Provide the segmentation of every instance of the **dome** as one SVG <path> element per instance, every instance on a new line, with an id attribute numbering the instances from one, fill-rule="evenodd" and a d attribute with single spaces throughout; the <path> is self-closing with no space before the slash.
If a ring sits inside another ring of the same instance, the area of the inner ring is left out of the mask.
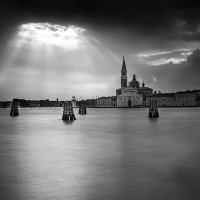
<path id="1" fill-rule="evenodd" d="M 136 76 L 137 75 L 133 74 L 133 79 L 130 83 L 129 81 L 129 86 L 136 88 L 139 88 L 140 86 L 139 82 L 136 80 Z"/>

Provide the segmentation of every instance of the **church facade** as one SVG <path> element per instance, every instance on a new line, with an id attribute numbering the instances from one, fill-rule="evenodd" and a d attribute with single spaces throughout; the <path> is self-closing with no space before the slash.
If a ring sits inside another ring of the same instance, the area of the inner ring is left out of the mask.
<path id="1" fill-rule="evenodd" d="M 134 74 L 133 76 L 133 80 L 129 83 L 129 87 L 127 84 L 128 80 L 127 73 L 127 71 L 124 57 L 123 56 L 123 60 L 121 72 L 121 88 L 117 89 L 116 91 L 117 103 L 117 107 L 135 107 L 139 106 L 143 104 L 143 97 L 142 95 L 138 93 L 138 89 L 140 86 L 139 82 L 136 80 L 136 76 Z"/>

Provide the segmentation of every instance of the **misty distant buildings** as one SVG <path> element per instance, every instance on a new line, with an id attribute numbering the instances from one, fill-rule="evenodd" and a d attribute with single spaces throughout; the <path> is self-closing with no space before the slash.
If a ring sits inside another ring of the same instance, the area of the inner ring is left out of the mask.
<path id="1" fill-rule="evenodd" d="M 117 107 L 135 107 L 145 105 L 146 96 L 152 95 L 153 91 L 153 89 L 146 87 L 145 86 L 144 81 L 141 88 L 140 85 L 138 81 L 136 80 L 136 76 L 137 75 L 133 74 L 133 78 L 129 83 L 129 87 L 127 84 L 128 79 L 127 75 L 127 71 L 124 57 L 123 56 L 123 60 L 121 72 L 121 88 L 117 89 L 116 92 L 117 103 Z"/>
<path id="2" fill-rule="evenodd" d="M 11 107 L 12 103 L 12 101 L 1 101 L 0 104 L 0 108 L 4 108 Z"/>

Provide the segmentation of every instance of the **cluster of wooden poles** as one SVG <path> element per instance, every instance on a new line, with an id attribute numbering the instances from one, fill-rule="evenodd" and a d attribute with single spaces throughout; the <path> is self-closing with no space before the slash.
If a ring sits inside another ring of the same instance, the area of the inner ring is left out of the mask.
<path id="1" fill-rule="evenodd" d="M 77 120 L 76 119 L 74 112 L 73 107 L 73 106 L 71 101 L 66 101 L 64 104 L 63 109 L 63 113 L 62 120 L 71 121 Z M 82 101 L 79 106 L 79 114 L 83 115 L 87 114 L 86 105 L 87 104 L 83 101 Z"/>
<path id="2" fill-rule="evenodd" d="M 18 116 L 19 114 L 17 103 L 13 101 L 11 108 L 10 115 L 11 116 Z"/>
<path id="3" fill-rule="evenodd" d="M 150 103 L 149 110 L 149 117 L 151 118 L 155 118 L 159 117 L 158 108 L 157 109 L 157 104 L 156 100 L 152 100 Z"/>

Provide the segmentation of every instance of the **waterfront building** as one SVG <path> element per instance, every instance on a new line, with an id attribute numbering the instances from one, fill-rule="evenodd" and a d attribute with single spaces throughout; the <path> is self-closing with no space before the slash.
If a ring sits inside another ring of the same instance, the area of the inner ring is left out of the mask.
<path id="1" fill-rule="evenodd" d="M 96 107 L 97 107 L 97 99 L 87 99 L 86 102 L 86 106 L 91 108 Z"/>
<path id="2" fill-rule="evenodd" d="M 117 98 L 118 97 L 114 96 L 109 97 L 111 96 L 107 97 L 101 97 L 96 100 L 96 107 L 109 108 L 113 107 L 117 107 Z"/>
<path id="3" fill-rule="evenodd" d="M 11 107 L 12 106 L 12 102 L 10 101 L 4 101 L 0 102 L 0 108 L 4 108 Z"/>
<path id="4" fill-rule="evenodd" d="M 29 101 L 29 103 L 30 107 L 35 108 L 36 107 L 40 107 L 40 103 L 37 101 Z"/>
<path id="5" fill-rule="evenodd" d="M 192 90 L 196 95 L 196 105 L 199 106 L 200 106 L 200 90 Z"/>
<path id="6" fill-rule="evenodd" d="M 143 80 L 142 87 L 139 87 L 138 89 L 138 93 L 142 95 L 143 95 L 143 97 L 151 96 L 153 93 L 153 89 L 148 87 L 145 87 L 145 84 Z"/>
<path id="7" fill-rule="evenodd" d="M 128 87 L 117 89 L 116 93 L 117 95 L 117 107 L 134 107 L 142 105 L 142 95 L 138 94 L 137 89 L 129 86 Z"/>
<path id="8" fill-rule="evenodd" d="M 112 107 L 112 97 L 101 97 L 97 99 L 97 107 Z"/>
<path id="9" fill-rule="evenodd" d="M 54 107 L 62 107 L 63 105 L 64 104 L 60 101 L 56 100 L 57 101 L 51 101 L 51 106 Z"/>
<path id="10" fill-rule="evenodd" d="M 184 92 L 179 92 L 175 93 L 176 106 L 196 106 L 197 94 L 196 96 L 195 92 L 191 91 L 186 91 Z"/>
<path id="11" fill-rule="evenodd" d="M 160 107 L 171 107 L 175 105 L 176 104 L 175 100 L 174 96 L 175 98 L 175 94 L 173 93 L 163 93 L 159 94 L 155 93 L 157 94 L 152 94 L 151 96 L 147 96 L 146 99 L 146 106 L 149 106 L 151 101 L 155 101 L 157 102 L 157 106 Z"/>
<path id="12" fill-rule="evenodd" d="M 145 84 L 143 80 L 142 87 L 139 87 L 138 89 L 138 93 L 142 95 L 143 99 L 143 105 L 146 106 L 146 98 L 147 96 L 151 96 L 153 93 L 153 89 L 148 87 L 145 87 Z"/>
<path id="13" fill-rule="evenodd" d="M 139 82 L 136 80 L 136 76 L 134 73 L 133 78 L 133 79 L 129 84 L 129 86 L 127 86 L 127 71 L 124 57 L 123 55 L 123 60 L 121 72 L 121 88 L 117 89 L 116 92 L 117 103 L 117 107 L 134 107 L 142 105 L 143 97 L 142 95 L 138 93 L 138 89 L 140 86 Z"/>
<path id="14" fill-rule="evenodd" d="M 148 106 L 150 105 L 150 101 L 155 100 L 156 100 L 158 108 L 159 107 L 181 107 L 188 106 L 186 107 L 198 106 L 198 98 L 199 98 L 198 94 L 193 91 L 184 91 L 186 92 L 168 93 L 154 94 L 150 96 L 147 96 L 146 101 L 146 105 Z"/>

